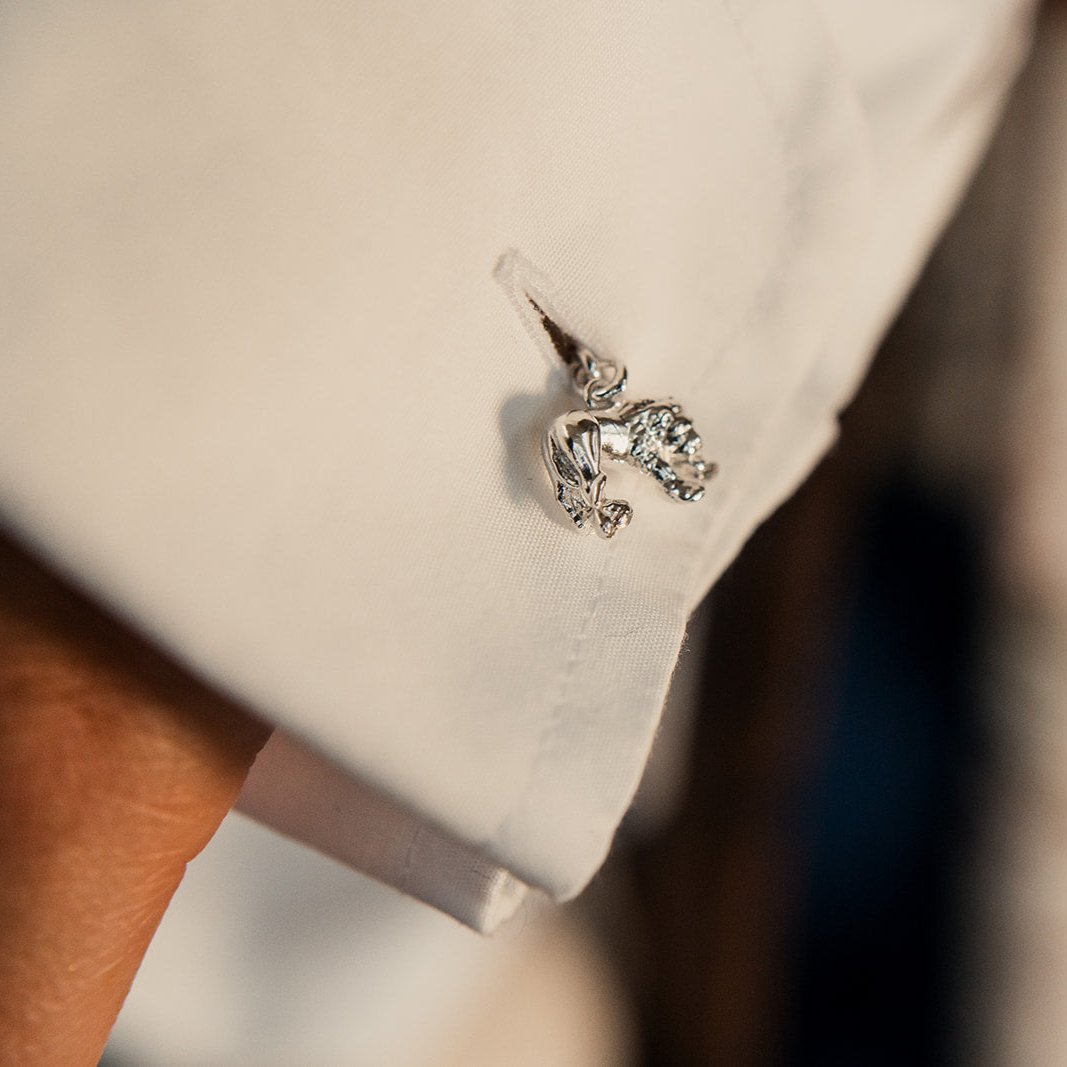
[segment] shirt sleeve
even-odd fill
[[[493,928],[532,885],[562,900],[577,894],[599,867],[642,774],[688,614],[755,527],[803,478],[834,438],[837,414],[972,169],[1025,47],[1028,3],[925,1],[905,20],[876,2],[862,25],[834,0],[616,5],[531,3],[361,5],[327,1],[213,6],[20,5],[5,10],[0,59],[0,337],[0,510],[7,528],[202,677],[277,726],[242,798],[249,812],[482,929]],[[575,406],[561,362],[530,299],[601,356],[626,364],[634,390],[682,400],[719,471],[701,502],[678,506],[635,470],[610,473],[635,510],[634,522],[610,542],[580,533],[557,505],[540,459],[540,438],[555,417]]]

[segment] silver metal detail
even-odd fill
[[[626,463],[650,475],[673,501],[692,502],[704,497],[706,483],[718,469],[701,456],[702,440],[679,404],[670,399],[621,402],[628,383],[625,365],[601,358],[561,330],[531,299],[552,341],[571,374],[572,384],[586,406],[556,418],[543,441],[543,457],[559,504],[579,529],[590,529],[607,540],[629,525],[634,512],[628,501],[606,497],[605,458]]]

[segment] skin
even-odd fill
[[[12,544],[0,541],[0,1063],[66,1067],[96,1064],[148,944],[190,860],[205,846],[232,804],[269,729],[216,694],[37,565]]]

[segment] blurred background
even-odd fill
[[[840,445],[797,496],[760,530],[694,619],[649,775],[607,868],[578,903],[561,910],[535,903],[491,942],[234,816],[192,870],[149,956],[105,1059],[106,1064],[733,1065],[1067,1064],[1067,267],[1067,11],[1055,4],[1045,20],[1037,52],[984,169],[883,348],[860,395],[844,417]]]

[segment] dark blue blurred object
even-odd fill
[[[799,914],[791,1017],[785,1063],[817,1067],[943,1064],[951,1063],[950,1013],[959,908],[957,881],[971,832],[961,796],[975,755],[977,715],[973,681],[976,616],[981,574],[977,524],[960,508],[930,495],[915,479],[898,478],[880,493],[871,512],[838,630],[838,658],[827,680],[828,732],[820,761],[798,808],[798,839],[807,852],[806,892]]]

